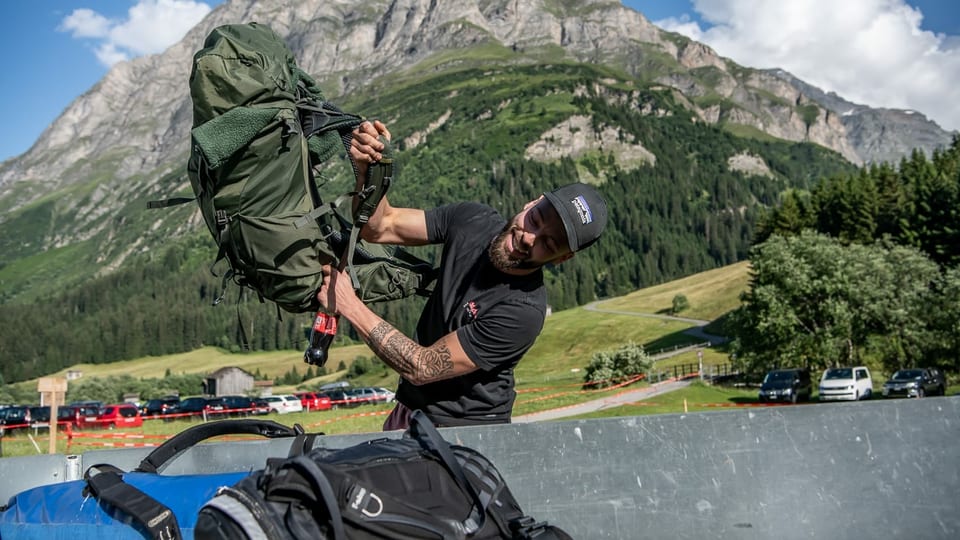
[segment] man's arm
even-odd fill
[[[425,245],[428,240],[424,213],[423,209],[397,208],[391,206],[385,195],[360,233],[362,238],[370,242],[395,244],[407,246]],[[378,120],[372,122],[366,121],[354,130],[350,151],[350,156],[357,168],[357,192],[362,189],[369,165],[380,160],[385,147],[384,139],[389,141],[391,136],[385,125]]]
[[[325,308],[348,319],[361,337],[377,355],[382,360],[408,381],[416,385],[422,385],[458,376],[474,371],[477,367],[464,350],[455,331],[444,336],[431,345],[425,347],[418,344],[381,318],[360,301],[352,289],[348,275],[325,265],[323,284],[318,294],[318,299]]]

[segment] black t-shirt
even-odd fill
[[[427,210],[426,219],[429,243],[443,243],[439,277],[418,323],[416,340],[420,345],[428,346],[455,330],[466,353],[477,366],[477,370],[462,376],[418,386],[401,379],[397,394],[397,400],[412,409],[421,409],[436,423],[442,425],[470,425],[509,422],[515,396],[513,368],[533,344],[543,327],[546,307],[546,294],[541,270],[525,276],[512,276],[499,271],[491,264],[487,251],[490,242],[505,226],[506,220],[491,207],[475,203],[460,203]]]

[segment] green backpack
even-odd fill
[[[322,265],[349,266],[354,287],[367,304],[425,293],[434,275],[431,265],[396,247],[365,243],[357,240],[359,231],[392,181],[392,159],[387,157],[371,167],[363,190],[323,201],[314,178],[314,167],[349,149],[352,131],[363,118],[342,112],[324,99],[314,80],[297,66],[294,56],[280,37],[265,25],[254,23],[221,26],[213,30],[194,59],[190,87],[194,115],[188,173],[196,199],[204,219],[220,250],[215,264],[225,258],[231,267],[224,277],[251,289],[290,313],[311,312],[320,308],[315,296],[322,282]],[[363,202],[348,221],[338,210],[342,206],[350,210],[355,195]],[[151,203],[152,208],[185,201],[179,198]]]

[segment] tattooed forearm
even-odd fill
[[[430,348],[424,350],[420,356],[424,376],[431,379],[443,376],[453,370],[453,363],[451,358],[451,354],[444,341],[442,340]]]
[[[387,337],[380,351],[382,357],[387,363],[395,366],[400,373],[414,377],[417,373],[416,366],[417,354],[419,347],[415,342],[403,335],[397,330]]]
[[[433,380],[451,372],[454,369],[450,351],[443,340],[432,346],[427,348],[420,346],[384,321],[372,329],[366,341],[371,348],[382,360],[395,369],[402,375],[412,382]]]
[[[379,349],[379,345],[387,335],[394,328],[386,322],[382,322],[372,329],[367,340],[367,342],[376,353]]]

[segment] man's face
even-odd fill
[[[530,202],[507,223],[499,235],[490,243],[489,254],[492,262],[497,269],[508,273],[512,270],[524,271],[538,268],[548,263],[558,264],[574,255],[569,250],[565,230],[558,214],[550,203],[542,196],[538,199]]]

